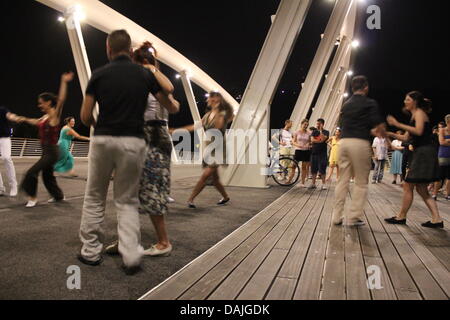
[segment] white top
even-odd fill
[[[395,140],[391,143],[393,147],[400,148],[402,147],[402,142],[398,140]]]
[[[374,140],[372,147],[375,149],[375,156],[377,160],[387,160],[388,158],[388,149],[387,142],[385,138],[380,138],[376,137]]]
[[[286,144],[281,147],[290,148],[292,147],[292,144],[293,136],[291,132],[284,129],[283,129],[281,133],[281,139],[280,143],[283,142]]]
[[[169,114],[168,110],[160,105],[160,104],[154,96],[150,93],[148,97],[148,102],[147,107],[144,114],[144,120],[146,121],[159,120],[168,121],[169,119]]]

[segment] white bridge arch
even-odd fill
[[[229,165],[224,172],[223,180],[226,185],[263,188],[267,186],[267,178],[264,174],[266,164],[241,164],[251,151],[248,147],[253,143],[268,146],[268,133],[265,137],[257,132],[270,129],[270,109],[275,93],[313,0],[281,0],[276,15],[271,18],[273,22],[243,97],[240,104],[223,88],[202,70],[173,48],[160,39],[131,20],[97,0],[35,0],[64,14],[81,86],[84,91],[91,73],[80,25],[81,16],[84,16],[84,22],[106,33],[119,29],[125,29],[130,33],[134,47],[145,41],[150,41],[158,48],[159,60],[179,73],[194,121],[200,121],[200,116],[191,85],[191,81],[206,91],[219,91],[234,108],[236,115],[232,128],[253,131],[242,144],[236,146],[237,155],[236,164]],[[344,94],[350,72],[351,49],[354,33],[358,0],[335,0],[334,8],[291,118],[296,126],[309,112],[312,107],[313,99],[318,93],[321,80],[325,75],[326,67],[332,57],[332,64],[313,110],[312,121],[322,116],[330,120],[328,127],[334,130],[340,109],[344,98]],[[336,44],[339,46],[333,57],[333,53]]]

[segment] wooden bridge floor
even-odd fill
[[[450,223],[450,203],[443,200],[438,203],[447,227],[443,230],[433,230],[422,228],[420,224],[429,220],[428,212],[421,199],[417,198],[410,213],[407,226],[395,226],[386,224],[383,218],[395,216],[401,202],[401,187],[382,184],[370,186],[369,201],[365,211],[367,225],[360,227],[334,226],[331,222],[334,192],[334,186],[324,191],[310,191],[295,187],[221,242],[144,296],[143,300],[265,300],[427,300],[448,299],[450,295],[450,240],[448,227]]]

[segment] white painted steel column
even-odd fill
[[[350,8],[354,0],[338,0],[336,3],[320,44],[317,52],[307,76],[304,86],[301,92],[291,117],[294,123],[294,128],[297,128],[302,120],[306,117],[308,113],[325,71],[326,67],[328,64],[337,40],[339,36]]]
[[[332,88],[338,74],[340,68],[343,64],[345,58],[348,53],[348,50],[351,50],[351,41],[347,36],[343,36],[340,42],[340,44],[333,61],[317,102],[315,106],[312,114],[310,118],[310,122],[314,123],[320,118],[324,117],[325,107],[326,109],[326,103],[330,94],[332,93]]]
[[[342,105],[344,98],[344,93],[346,92],[348,80],[350,76],[346,73],[350,70],[350,63],[354,48],[352,46],[352,42],[354,37],[354,33],[356,24],[356,18],[358,5],[358,1],[354,1],[345,20],[343,25],[341,34],[343,39],[348,39],[348,47],[345,51],[340,60],[339,67],[346,74],[341,75],[342,79],[336,82],[337,87],[339,91],[339,95],[335,97],[334,102],[329,106],[331,110],[324,110],[325,118],[329,123],[331,125],[330,129],[334,131],[337,126],[336,122],[339,116]]]
[[[83,37],[80,23],[77,10],[79,9],[75,6],[72,6],[67,9],[65,13],[65,22],[74,58],[77,70],[77,72],[83,97],[85,96],[85,92],[88,83],[91,76],[91,70]],[[93,113],[96,120],[97,120],[99,112],[99,108],[97,104]],[[93,134],[95,128],[91,127],[91,137]]]
[[[188,71],[181,71],[180,74],[182,83],[186,96],[190,109],[191,114],[194,121],[194,126],[196,129],[194,133],[198,135],[200,143],[199,152],[202,157],[204,146],[204,140],[203,138],[205,135],[204,129],[202,125],[202,119],[198,109],[198,107],[189,76]]]
[[[343,94],[340,91],[342,82],[346,80],[346,74],[347,70],[341,67],[339,70],[338,74],[333,85],[332,91],[328,98],[326,104],[326,108],[323,117],[326,121],[327,123],[325,124],[330,124],[330,119],[335,110],[334,109],[336,105],[336,99],[339,94]]]
[[[269,121],[270,107],[278,85],[292,51],[297,38],[302,28],[311,4],[311,0],[282,0],[251,77],[232,127],[232,129],[254,130],[256,132],[249,137],[249,141],[236,147],[238,163],[249,157],[249,146],[253,144],[264,145],[266,150],[258,150],[267,153],[269,132],[264,138],[260,134],[258,140],[258,131],[270,128]],[[266,168],[265,164],[252,165],[248,164],[231,164],[224,172],[223,180],[226,185],[267,188],[267,177],[263,174]]]

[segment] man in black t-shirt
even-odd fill
[[[11,157],[11,128],[8,122],[10,118],[15,116],[8,109],[4,107],[0,106],[0,156],[4,163],[7,177],[9,184],[10,189],[9,196],[13,197],[17,196],[18,191],[17,188],[17,184],[16,175],[15,171],[14,164]],[[0,172],[0,196],[5,195],[5,188],[2,177]]]
[[[316,189],[316,181],[318,173],[320,173],[322,181],[322,190],[325,190],[327,168],[328,166],[328,147],[327,143],[330,135],[329,131],[324,129],[325,121],[324,119],[319,119],[317,122],[317,128],[312,132],[311,139],[312,146],[311,159],[311,165],[312,183],[309,189]]]
[[[88,176],[80,232],[80,237],[83,244],[78,260],[89,265],[99,265],[102,261],[103,238],[104,234],[102,227],[104,219],[106,200],[111,175],[114,171],[114,200],[118,221],[119,251],[122,256],[126,271],[138,270],[143,253],[143,249],[140,244],[140,231],[138,189],[145,152],[145,145],[143,128],[145,111],[150,92],[164,107],[171,103],[168,96],[161,88],[152,72],[131,61],[131,38],[125,30],[111,32],[107,41],[107,52],[110,63],[94,72],[88,84],[81,112],[81,119],[84,124],[95,128],[94,136],[91,141]],[[93,118],[93,112],[96,101],[99,105],[99,113],[97,121]]]
[[[367,201],[368,187],[370,171],[372,166],[372,153],[371,142],[372,136],[376,135],[385,136],[385,125],[377,104],[374,100],[368,98],[369,86],[367,78],[363,76],[356,76],[352,81],[353,96],[346,102],[342,108],[339,121],[339,126],[342,130],[342,138],[340,142],[339,153],[339,159],[340,177],[337,184],[335,194],[335,206],[333,214],[333,223],[336,225],[342,225],[344,218],[344,211],[345,203],[349,190],[350,179],[354,176],[355,182],[350,210],[347,216],[347,224],[351,226],[357,226],[364,225],[363,217],[364,207]]]

